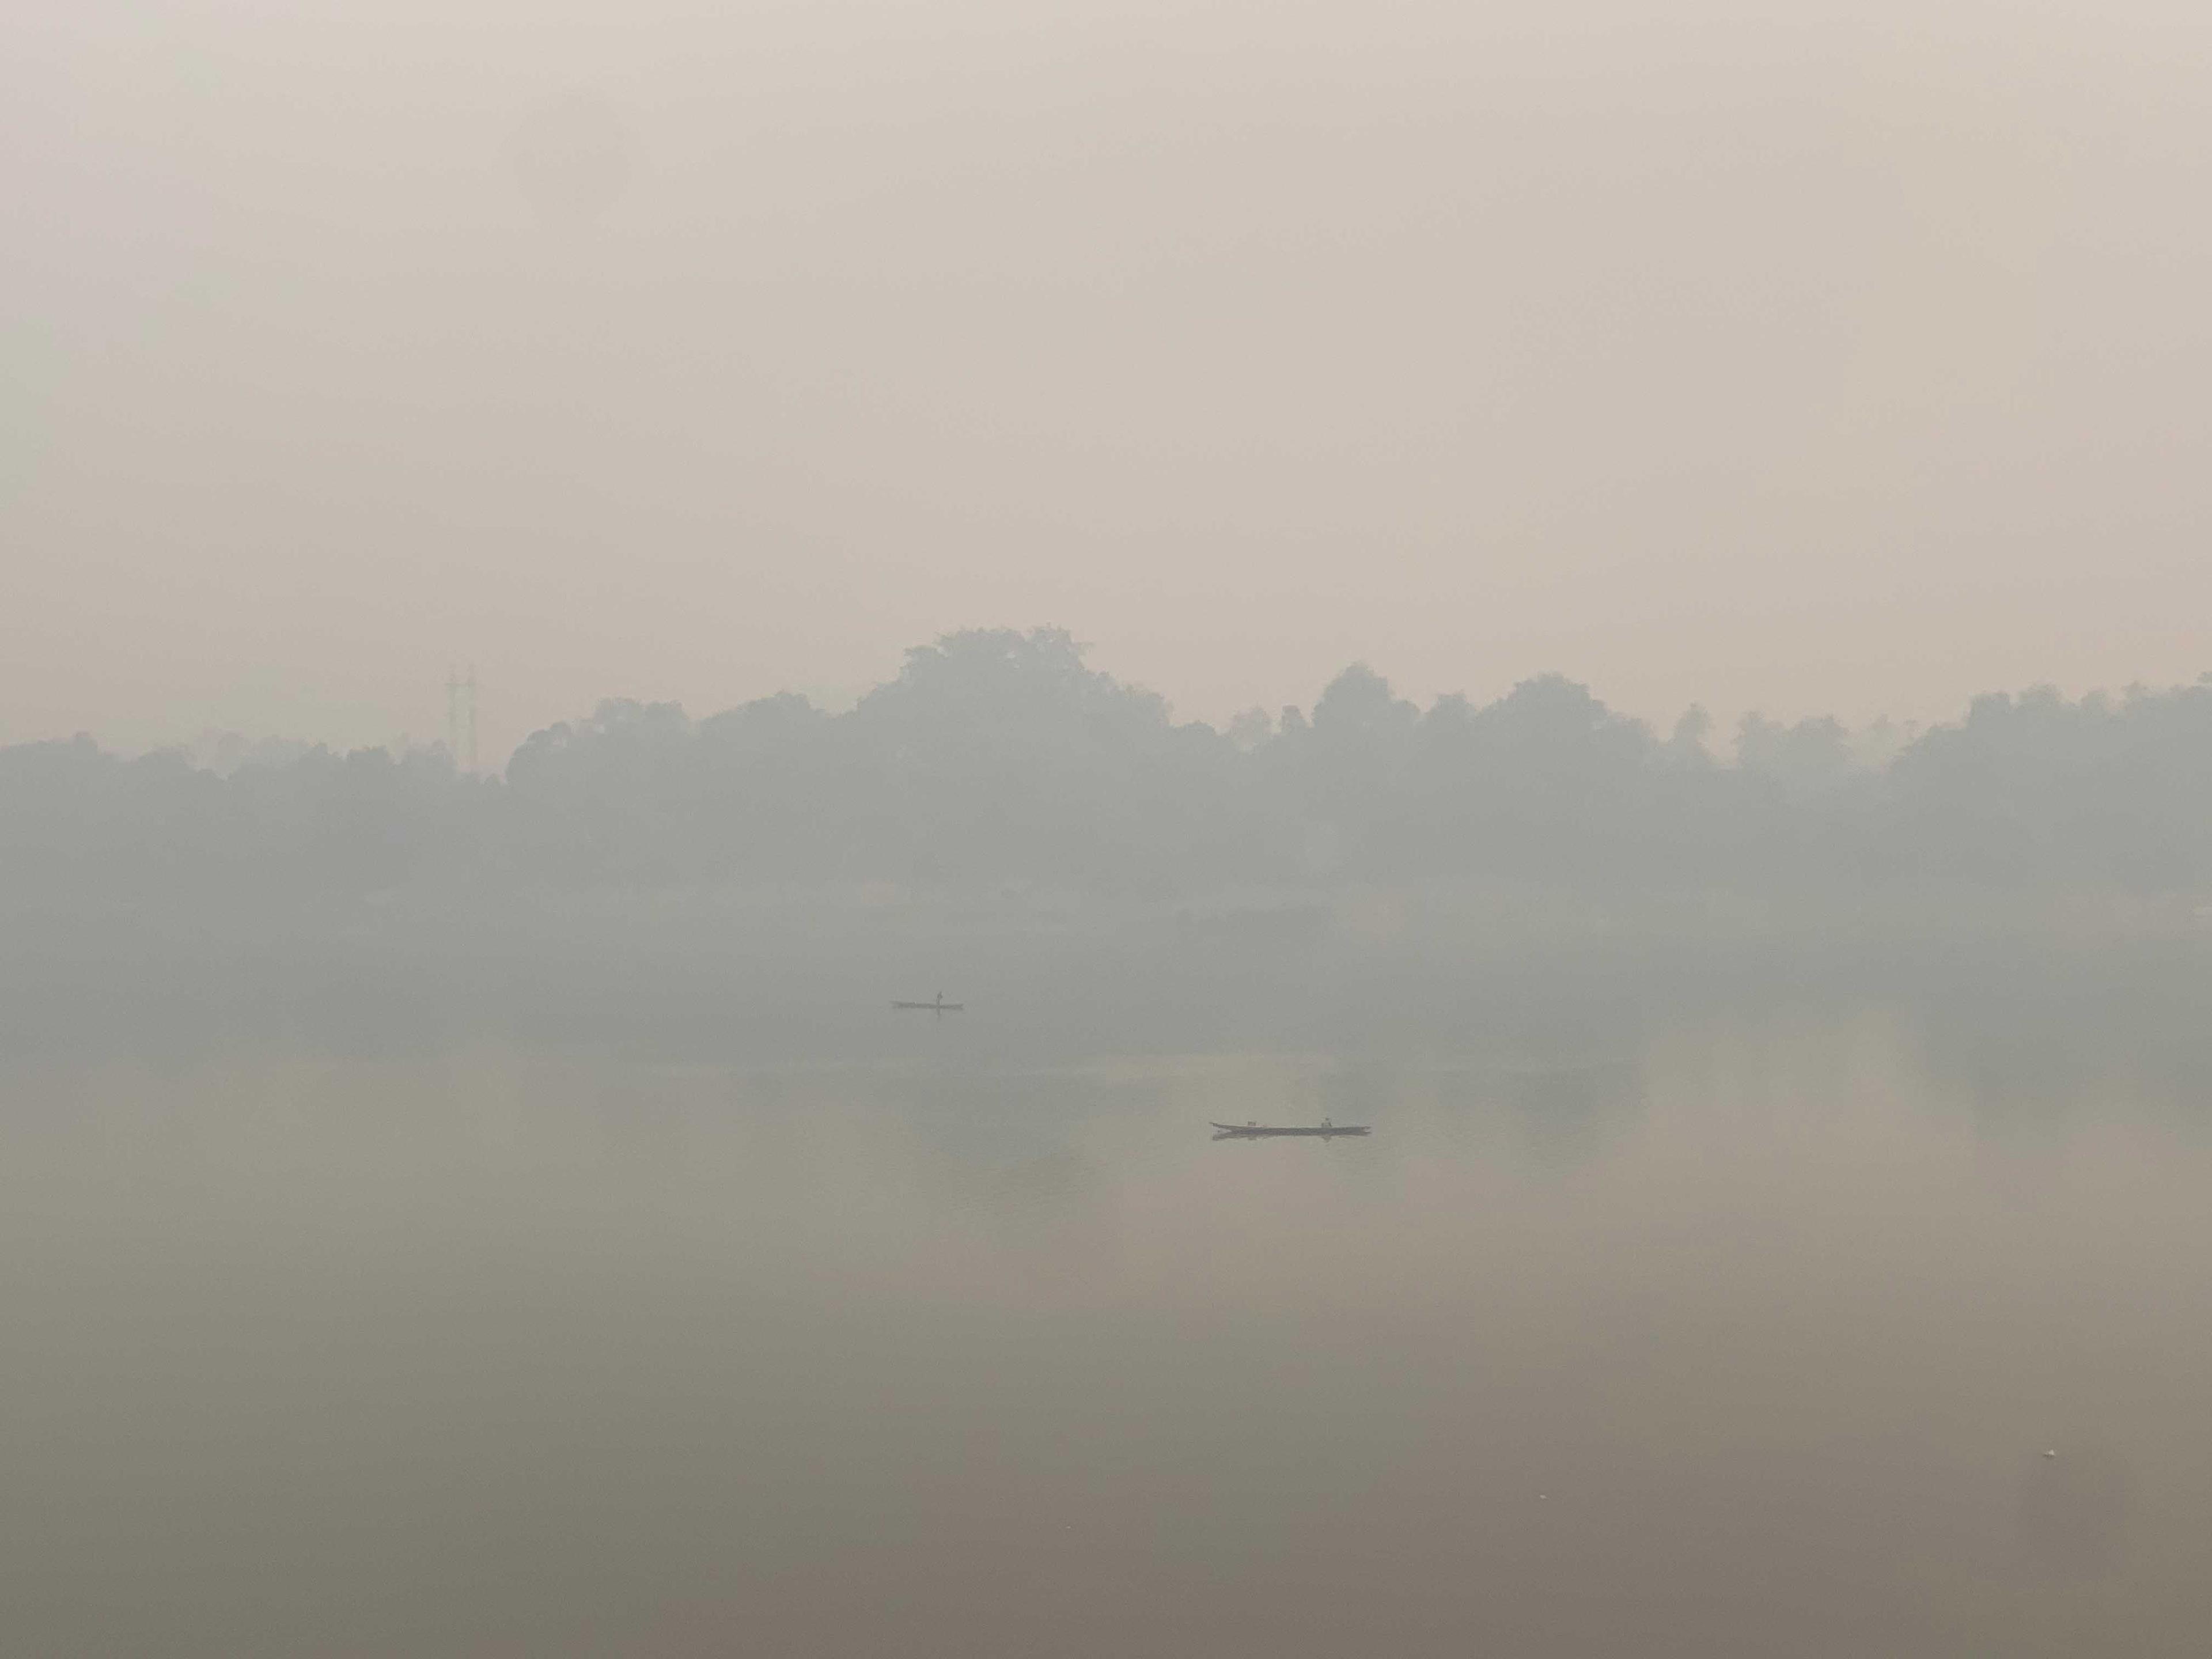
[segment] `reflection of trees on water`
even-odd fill
[[[1085,1119],[1099,1109],[1096,1088],[1052,1073],[999,1073],[945,1068],[867,1073],[850,1084],[900,1148],[902,1175],[937,1212],[955,1218],[963,1230],[988,1243],[1000,1261],[1030,1280],[1081,1281],[1103,1271],[1120,1258],[1113,1184],[1097,1157],[1080,1145]]]
[[[1419,1076],[1414,1085],[1428,1109],[1422,1132],[1425,1146],[1468,1156],[1493,1156],[1544,1172],[1563,1173],[1598,1159],[1638,1121],[1646,1104],[1639,1060],[1614,1051],[1601,1058],[1544,1060],[1497,1056],[1466,1058],[1434,1066]]]
[[[1644,1102],[1636,1068],[1622,1063],[1595,1064],[1504,1072],[1495,1084],[1516,1123],[1523,1155],[1536,1166],[1554,1170],[1571,1169],[1596,1158],[1641,1109]]]
[[[1948,973],[1898,988],[1916,1055],[1930,1082],[1966,1097],[1984,1127],[1993,1133],[2061,1122],[2081,1113],[2125,1104],[2185,1123],[2212,1125],[2212,982],[2192,947],[2056,955],[1983,953],[1954,960]]]

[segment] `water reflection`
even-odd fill
[[[485,1042],[332,1057],[242,1048],[162,1061],[55,1060],[5,1073],[0,1131],[2,1594],[19,1652],[957,1653],[2081,1654],[2124,1626],[2130,1652],[2188,1654],[2212,1625],[2212,1437],[2199,1399],[2212,1359],[2212,1162],[2188,1090],[2212,1040],[2118,999],[2030,1000],[2015,1018],[1986,987],[1898,999],[1504,1020],[1443,1038],[1175,1057],[992,1054],[988,1024],[868,1064],[766,1064]],[[1208,1124],[1327,1116],[1373,1135],[1215,1146]],[[2066,1055],[2029,1079],[2019,1054]]]
[[[2092,1431],[2070,1443],[2063,1455],[2054,1448],[2022,1461],[2020,1535],[2026,1565],[2040,1574],[2094,1576],[2110,1571],[2123,1558],[2132,1475],[2126,1458],[2104,1437]]]
[[[1499,1072],[1495,1081],[1498,1095],[1515,1125],[1522,1155],[1534,1164],[1553,1170],[1569,1170],[1601,1156],[1613,1139],[1632,1124],[1641,1103],[1639,1079],[1632,1067],[1614,1061],[1537,1068],[1515,1067]]]

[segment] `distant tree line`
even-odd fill
[[[673,704],[616,701],[531,735],[497,777],[464,776],[442,750],[262,750],[219,769],[170,752],[125,759],[84,738],[0,748],[0,884],[19,898],[174,890],[344,896],[441,881],[660,888],[768,883],[1042,884],[1118,896],[1163,896],[1347,882],[1508,881],[1604,890],[1948,880],[2182,892],[2212,878],[2212,683],[2070,701],[2049,690],[1978,698],[1960,721],[1918,732],[1747,720],[1725,759],[1696,709],[1663,736],[1558,675],[1529,679],[1487,705],[1450,695],[1419,708],[1364,665],[1346,669],[1311,708],[1246,713],[1223,728],[1175,720],[1161,698],[1090,668],[1066,633],[974,630],[910,651],[899,674],[840,714],[787,693],[696,720]]]

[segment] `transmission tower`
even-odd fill
[[[446,687],[447,698],[447,748],[449,758],[457,768],[460,763],[460,693],[462,686],[457,668],[450,668]]]
[[[477,680],[475,666],[471,663],[465,683],[467,733],[467,766],[470,775],[477,775],[479,767],[477,713]]]

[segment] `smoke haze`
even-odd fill
[[[608,694],[720,708],[793,686],[834,702],[884,678],[908,643],[980,622],[1063,623],[1112,671],[1213,723],[1371,659],[1420,702],[1456,689],[1485,702],[1554,668],[1654,723],[1699,700],[1717,714],[1936,720],[1988,687],[2183,683],[2207,665],[2188,620],[2212,603],[2203,422],[2212,234],[2203,216],[2212,27],[2194,6],[1624,5],[1133,6],[532,4],[473,0],[356,7],[30,0],[0,21],[0,175],[14,210],[0,305],[13,319],[0,521],[11,596],[0,627],[0,740],[95,735],[128,750],[224,728],[356,745],[435,735],[448,663],[483,664],[489,752]]]
[[[1824,1659],[2201,1659],[2212,1621],[2212,491],[2203,387],[2212,381],[2212,15],[2202,3],[1241,0],[15,0],[0,42],[0,1647],[11,1659],[815,1656]]]

